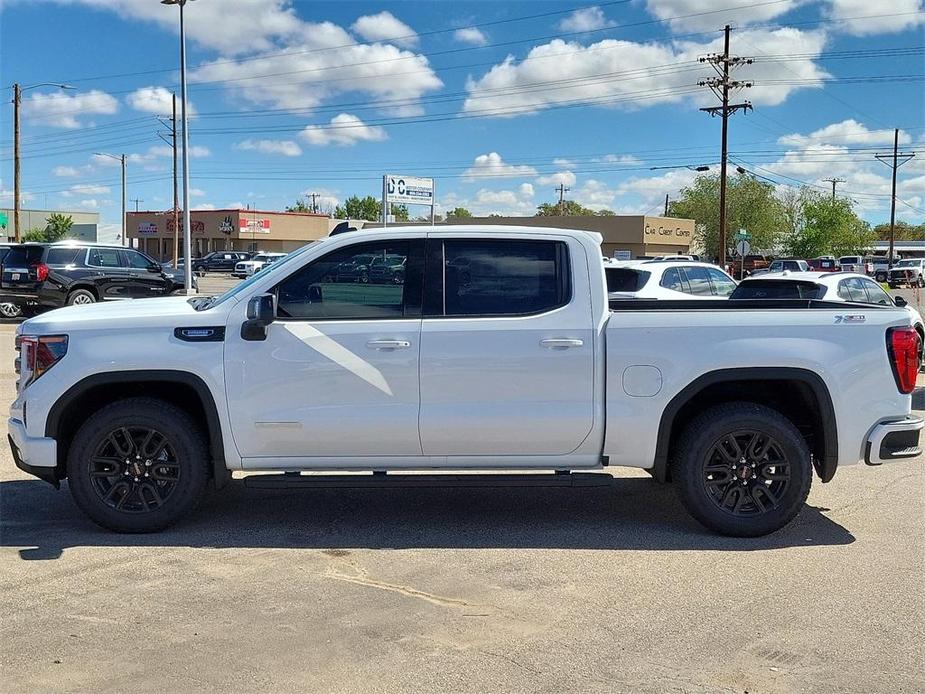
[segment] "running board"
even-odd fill
[[[289,473],[265,475],[248,475],[243,478],[244,485],[249,488],[262,489],[293,488],[400,488],[445,487],[450,488],[541,487],[584,487],[613,485],[615,478],[608,474],[590,472],[572,473],[566,472],[527,474],[400,474],[384,473],[341,475],[324,475]]]

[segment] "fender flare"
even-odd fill
[[[230,472],[225,465],[224,444],[221,423],[213,394],[202,378],[190,372],[175,370],[134,370],[100,373],[85,377],[70,387],[51,407],[46,418],[45,427],[45,437],[56,438],[61,426],[61,419],[72,403],[90,390],[102,386],[135,383],[163,383],[184,385],[193,389],[199,398],[206,420],[213,477],[217,488],[224,486],[230,478]]]
[[[751,367],[725,369],[708,372],[695,379],[671,399],[663,411],[659,424],[654,464],[650,472],[655,479],[664,482],[667,478],[669,458],[669,449],[676,417],[684,405],[709,386],[724,382],[766,380],[799,382],[809,387],[817,402],[821,420],[825,455],[820,459],[814,459],[814,465],[823,483],[830,481],[835,474],[838,458],[838,441],[836,417],[833,402],[827,386],[822,378],[816,373],[807,369],[787,367]]]

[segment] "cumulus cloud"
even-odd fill
[[[454,32],[454,38],[459,42],[476,46],[483,46],[488,43],[488,39],[482,31],[475,27],[468,27],[459,29]]]
[[[561,171],[549,175],[541,176],[536,179],[538,184],[543,185],[558,185],[563,184],[568,187],[573,186],[577,180],[575,174],[571,171]]]
[[[94,195],[110,194],[111,190],[110,187],[102,185],[82,184],[72,185],[68,190],[60,192],[62,196],[67,197]]]
[[[22,100],[22,111],[32,119],[51,126],[72,129],[80,128],[82,124],[79,118],[94,115],[112,115],[118,111],[118,101],[108,93],[95,89],[87,92],[71,93],[64,92],[36,93]]]
[[[469,113],[505,117],[534,113],[561,103],[584,103],[634,108],[663,103],[676,103],[700,105],[715,103],[715,97],[709,90],[693,86],[698,80],[715,75],[710,67],[696,62],[701,55],[722,50],[722,37],[708,42],[678,41],[667,43],[645,43],[608,39],[586,46],[578,42],[557,39],[531,49],[526,57],[519,61],[510,55],[479,78],[469,78],[464,110]],[[786,63],[757,61],[736,73],[738,78],[756,82],[748,92],[748,99],[757,105],[778,105],[796,90],[821,86],[828,74],[812,60],[826,45],[825,32],[783,28],[741,30],[737,35],[738,40],[756,52],[803,56]]]
[[[298,135],[309,144],[315,146],[324,146],[332,144],[342,146],[350,146],[362,141],[380,141],[388,138],[384,129],[378,126],[369,126],[356,116],[351,114],[342,113],[332,118],[329,124],[325,126],[313,125],[306,126]]]
[[[172,103],[173,93],[163,87],[157,86],[148,86],[137,89],[126,97],[126,103],[135,110],[162,116],[171,117],[173,105]],[[188,117],[193,117],[197,114],[195,108],[189,102],[187,112]],[[178,118],[182,108],[181,101],[178,97],[177,104]]]
[[[593,179],[588,179],[582,186],[572,192],[573,199],[585,207],[597,211],[603,209],[611,209],[615,200],[620,193],[616,190],[611,188],[606,184],[600,181]]]
[[[57,166],[52,169],[52,174],[57,177],[68,178],[78,177],[88,173],[92,170],[92,166],[88,165],[78,167],[70,166]]]
[[[487,154],[478,155],[475,159],[472,166],[463,173],[463,180],[472,180],[480,178],[502,178],[535,175],[536,171],[533,167],[525,165],[513,165],[505,163],[499,153],[491,152]]]
[[[576,32],[585,32],[597,30],[615,26],[617,22],[607,19],[600,7],[594,6],[585,8],[578,9],[560,21],[558,25],[559,30],[567,33]]]
[[[418,45],[419,39],[415,31],[409,26],[399,20],[386,10],[374,15],[368,15],[358,18],[351,27],[353,31],[368,41],[390,41],[400,45],[413,46]]]
[[[302,155],[301,147],[295,141],[289,140],[253,139],[247,139],[234,145],[234,149],[249,151],[256,151],[262,154],[276,154],[291,157]]]
[[[763,22],[783,15],[800,5],[803,0],[787,0],[772,3],[768,2],[759,3],[754,0],[646,0],[646,7],[650,14],[660,19],[669,21],[670,27],[674,30],[712,30],[727,24],[740,27],[757,22]]]
[[[796,133],[783,136],[777,141],[781,144],[791,146],[806,146],[815,142],[834,141],[844,144],[892,145],[894,137],[894,130],[887,129],[870,130],[864,125],[851,118],[838,123],[834,123],[814,131],[806,136]],[[908,144],[912,139],[907,132],[901,130],[899,134],[899,144]]]
[[[826,14],[832,19],[845,20],[838,25],[839,29],[855,35],[866,35],[898,32],[907,30],[925,23],[925,3],[921,0],[892,0],[888,3],[878,4],[865,0],[829,0],[829,7]],[[877,14],[890,16],[871,17]]]
[[[191,210],[198,211],[207,211],[216,209],[215,205],[210,203],[202,203],[195,205],[191,206]]]
[[[641,197],[646,205],[650,206],[659,200],[663,199],[666,193],[676,197],[681,189],[693,183],[696,173],[687,169],[667,171],[661,174],[651,176],[633,177],[619,184],[616,189],[616,195],[636,194]]]
[[[534,191],[531,184],[522,184],[515,190],[492,190],[484,188],[477,191],[470,205],[471,210],[475,216],[486,216],[490,214],[499,214],[505,216],[516,216],[529,215],[535,213],[535,205],[533,201]]]

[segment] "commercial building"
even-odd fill
[[[32,229],[38,228],[44,230],[48,223],[48,217],[53,214],[59,214],[71,217],[74,227],[74,236],[84,239],[96,241],[97,231],[100,221],[100,213],[81,210],[54,210],[32,209],[20,209],[20,223],[23,234]],[[14,214],[13,208],[0,208],[0,235],[8,241],[14,241],[16,236]]]
[[[688,219],[639,215],[618,216],[494,217],[449,218],[445,224],[473,224],[554,227],[594,231],[602,234],[602,254],[608,257],[617,257],[625,259],[659,255],[687,254],[691,252],[695,228],[695,220]]]
[[[327,236],[332,228],[343,220],[334,220],[323,214],[232,209],[195,211],[191,213],[191,240],[193,257],[200,257],[212,251],[227,250],[290,252],[310,242]],[[127,212],[127,235],[131,245],[159,260],[172,260],[175,234],[179,242],[179,255],[182,256],[182,212],[180,216],[179,231],[175,229],[173,211]]]

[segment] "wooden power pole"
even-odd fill
[[[898,150],[899,128],[894,130],[894,145],[892,153],[888,154],[876,154],[875,158],[891,167],[892,171],[891,209],[888,266],[891,268],[893,264],[895,240],[895,221],[897,178],[897,169],[914,157],[916,153],[900,153]]]

